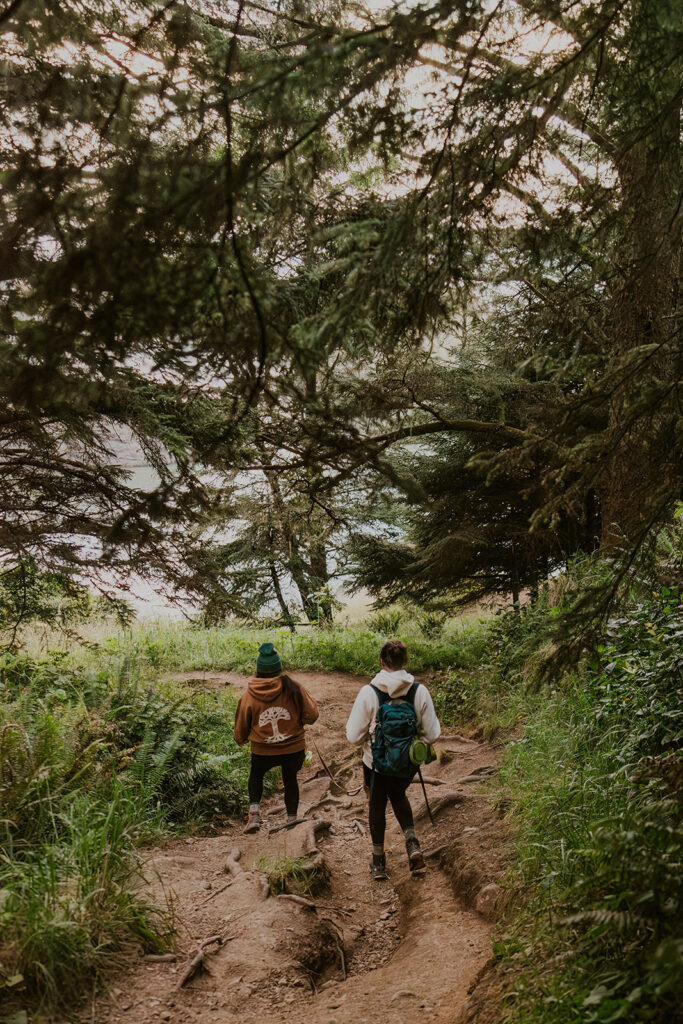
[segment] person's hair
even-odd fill
[[[282,691],[284,695],[290,698],[298,714],[301,716],[303,712],[303,700],[299,684],[287,674],[281,674],[282,687]]]
[[[408,658],[407,646],[403,642],[396,640],[392,640],[385,643],[380,652],[380,659],[389,670],[397,670],[403,668],[407,662]]]
[[[299,716],[303,713],[303,700],[299,684],[288,675],[281,672],[274,672],[272,673],[257,673],[257,678],[274,678],[278,676],[281,680],[282,684],[282,692],[285,696],[290,698]]]

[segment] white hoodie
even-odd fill
[[[363,744],[363,761],[371,770],[373,766],[370,738],[374,732],[379,700],[371,686],[388,693],[391,698],[399,697],[407,693],[414,681],[414,677],[403,669],[391,672],[382,669],[369,684],[364,685],[358,693],[346,725],[346,733],[348,741],[355,744]],[[430,693],[423,684],[419,684],[415,696],[414,704],[417,718],[418,736],[430,744],[440,736],[440,725],[436,715]]]

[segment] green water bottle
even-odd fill
[[[430,763],[436,759],[436,752],[434,746],[416,737],[412,742],[409,751],[409,756],[412,764],[419,766]]]

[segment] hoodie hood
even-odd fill
[[[382,669],[371,681],[371,685],[384,692],[388,693],[391,698],[405,695],[414,681],[414,676],[402,669],[392,672]]]
[[[257,700],[267,703],[271,702],[281,694],[282,688],[282,681],[280,675],[274,677],[262,678],[253,677],[249,679],[247,689],[248,693]]]

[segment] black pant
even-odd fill
[[[290,753],[269,755],[251,754],[251,766],[248,784],[249,803],[260,803],[263,793],[263,780],[266,772],[278,766],[282,768],[282,775],[284,786],[285,805],[288,815],[296,815],[299,802],[299,791],[297,779],[297,774],[303,766],[305,755],[305,750]]]
[[[383,845],[386,826],[386,807],[389,800],[402,831],[414,824],[412,809],[406,794],[407,789],[412,781],[413,776],[405,778],[383,775],[373,771],[363,763],[363,769],[365,784],[370,789],[369,810],[369,823],[373,845]]]

